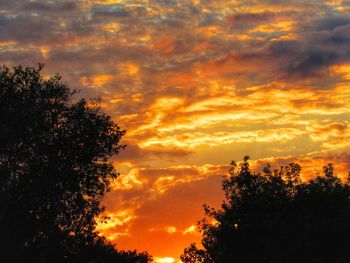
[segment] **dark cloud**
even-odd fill
[[[274,19],[276,15],[272,12],[264,12],[260,13],[235,13],[226,17],[227,22],[236,25],[246,26],[250,24],[251,25],[257,24],[265,22],[268,22]]]
[[[128,10],[127,11],[124,5],[120,4],[114,4],[106,5],[98,4],[100,5],[95,5],[91,10],[92,14],[97,17],[102,18],[106,17],[117,18],[126,18],[132,15],[131,14]]]
[[[344,25],[334,28],[333,30],[317,32],[313,31],[300,33],[300,37],[295,40],[285,40],[269,42],[262,42],[261,47],[252,49],[238,54],[243,59],[251,59],[265,61],[271,65],[266,69],[272,78],[271,73],[275,74],[273,78],[290,79],[315,79],[321,82],[327,82],[326,78],[329,78],[327,71],[333,64],[350,62],[350,25]],[[265,72],[263,69],[260,74]],[[319,23],[319,20],[314,22]]]
[[[343,26],[350,24],[350,17],[346,16],[332,16],[332,17],[314,20],[311,26],[310,25],[310,30],[322,31],[326,30],[327,31],[333,30],[338,27]]]
[[[26,12],[30,11],[39,12],[43,15],[46,14],[58,13],[62,13],[63,15],[70,12],[78,11],[79,7],[78,6],[75,2],[71,1],[61,1],[49,2],[35,1],[31,1],[33,2],[25,3],[21,8],[22,10]]]
[[[335,64],[340,62],[343,63],[350,59],[350,32],[349,34],[350,25],[338,27],[330,31],[323,33],[311,33],[307,35],[304,41],[299,42],[299,48],[295,50],[287,70],[289,73],[303,76],[314,75],[318,73],[322,74],[322,71]]]
[[[19,0],[8,1],[6,0],[0,0],[0,7],[3,12],[5,11],[10,12],[14,11],[21,3],[21,1]]]
[[[35,49],[19,50],[9,48],[9,50],[6,50],[0,51],[0,59],[1,63],[7,64],[9,66],[15,66],[19,65],[28,66],[33,66],[34,62],[38,63],[44,61],[44,59],[42,55],[39,51]]]
[[[51,19],[42,18],[36,17],[32,17],[25,15],[21,15],[11,16],[5,15],[0,20],[0,33],[2,40],[13,41],[21,42],[22,45],[28,43],[35,43],[46,42],[53,39],[57,39],[57,24]]]

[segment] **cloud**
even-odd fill
[[[18,65],[13,63],[13,61],[17,61],[15,62],[22,65],[32,65],[33,61],[42,61],[43,59],[41,52],[36,49],[30,48],[23,50],[15,48],[10,42],[7,46],[6,43],[4,49],[0,54],[0,58],[2,62],[7,64],[8,65]]]
[[[277,41],[269,45],[268,49],[270,56],[277,56],[277,62],[281,63],[282,76],[287,77],[297,77],[301,78],[314,77],[322,78],[322,74],[327,77],[327,69],[334,64],[349,60],[348,52],[349,34],[349,27],[348,23],[337,26],[332,21],[313,21],[316,25],[322,24],[325,30],[319,31],[301,32],[302,39],[293,41]],[[328,28],[324,26],[328,24]]]
[[[313,21],[311,25],[308,26],[311,28],[307,28],[310,30],[319,31],[330,31],[335,29],[338,27],[346,26],[346,25],[350,24],[350,18],[346,16],[342,16],[337,15],[339,16],[334,16],[328,17],[321,19],[317,19]]]
[[[26,3],[22,6],[21,7],[22,10],[26,12],[30,11],[35,12],[39,12],[45,14],[55,13],[56,15],[59,11],[63,14],[65,14],[71,12],[78,11],[79,7],[75,2],[71,1],[56,1],[47,3],[47,2],[34,1],[32,2]]]
[[[269,162],[273,168],[278,168],[282,166],[285,166],[291,163],[297,163],[301,165],[302,169],[301,173],[303,180],[309,180],[314,178],[318,174],[322,175],[322,168],[331,162],[335,167],[335,172],[340,178],[346,179],[350,170],[349,160],[350,156],[349,153],[342,153],[344,154],[328,155],[304,156],[268,158],[263,159],[255,161],[253,161],[252,168],[262,172],[263,167]]]
[[[227,22],[236,26],[238,25],[243,26],[249,26],[249,25],[253,26],[257,24],[269,22],[275,18],[275,14],[272,12],[265,11],[267,12],[257,13],[235,13],[230,15],[226,17]]]
[[[131,144],[127,142],[124,142],[127,146],[119,155],[115,157],[115,162],[132,162],[130,163],[144,162],[150,159],[157,159],[168,158],[169,161],[174,158],[187,157],[193,153],[189,150],[180,148],[181,147],[166,147],[165,145],[157,144],[152,145],[152,147],[142,148],[136,144]]]

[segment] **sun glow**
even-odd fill
[[[174,258],[170,257],[164,257],[162,258],[155,258],[155,263],[174,263],[176,262]]]

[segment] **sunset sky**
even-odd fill
[[[252,164],[259,170],[267,161],[276,166],[296,161],[304,166],[304,178],[323,170],[321,165],[331,162],[336,163],[337,173],[345,176],[350,166],[350,1],[282,0],[114,0],[39,1],[0,0],[0,63],[12,66],[20,64],[34,66],[41,62],[45,63],[44,75],[51,75],[58,72],[69,86],[80,90],[79,97],[101,97],[101,108],[128,132],[122,141],[129,146],[112,160],[121,175],[103,202],[111,219],[108,223],[99,226],[100,231],[120,249],[146,250],[160,262],[177,262],[184,248],[193,242],[201,242],[196,224],[203,216],[203,203],[218,207],[222,200],[221,179],[228,172],[230,160],[241,160],[244,155],[250,155]]]

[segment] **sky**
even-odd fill
[[[224,198],[221,188],[221,179],[227,174],[231,160],[241,160],[244,155],[250,155],[252,166],[259,171],[267,162],[276,167],[297,161],[304,167],[303,175],[306,180],[322,170],[322,165],[332,161],[339,176],[345,176],[350,169],[350,1],[282,0],[82,0],[71,1],[47,0],[31,1],[0,0],[0,63],[8,66],[45,64],[44,74],[61,73],[64,83],[80,91],[79,96],[100,98],[101,109],[108,114],[127,132],[122,141],[129,146],[112,160],[120,175],[103,201],[110,222],[99,225],[99,230],[120,249],[147,250],[160,263],[177,262],[184,248],[194,242],[201,243],[197,223],[204,215],[202,204],[218,207]]]

